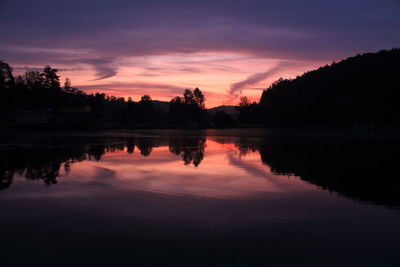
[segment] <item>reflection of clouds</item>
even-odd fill
[[[204,159],[197,167],[191,165],[185,166],[179,156],[170,153],[167,146],[160,146],[155,148],[149,157],[144,157],[139,154],[130,154],[123,150],[109,150],[99,161],[91,160],[76,162],[68,174],[60,177],[60,183],[48,190],[38,189],[33,189],[37,184],[17,183],[17,193],[11,196],[16,198],[20,196],[37,198],[49,196],[59,198],[74,196],[89,197],[105,190],[111,192],[127,192],[131,193],[144,192],[178,196],[187,196],[205,198],[246,198],[258,193],[296,191],[314,188],[296,179],[286,179],[271,173],[268,167],[262,164],[258,153],[251,153],[244,156],[239,153],[238,148],[230,144],[220,144],[208,139]]]
[[[286,190],[296,190],[299,185],[304,184],[294,179],[288,180],[270,173],[269,169],[260,162],[258,155],[242,157],[229,146],[223,149],[212,141],[208,141],[211,149],[206,151],[207,155],[202,163],[196,168],[192,166],[184,166],[179,158],[167,153],[163,147],[156,149],[149,158],[139,157],[134,157],[121,153],[109,154],[104,156],[104,161],[99,162],[85,162],[76,167],[76,171],[82,168],[88,173],[92,180],[97,179],[90,175],[92,169],[98,169],[99,166],[115,172],[115,179],[107,179],[107,185],[117,191],[141,191],[181,196],[189,195],[197,197],[228,198],[247,197],[254,193],[265,192],[282,192]]]
[[[265,166],[262,166],[258,167],[248,163],[242,158],[237,157],[237,154],[234,154],[230,151],[228,151],[227,156],[228,160],[228,164],[239,168],[243,170],[252,176],[256,177],[267,178],[270,173],[265,170]]]
[[[87,183],[90,185],[97,186],[107,186],[110,182],[111,181],[116,178],[116,172],[117,171],[106,168],[100,167],[96,167],[94,171],[94,173],[92,177],[92,181]]]
[[[275,190],[280,191],[291,190],[298,186],[298,183],[294,183],[290,182],[286,179],[282,179],[281,175],[276,175],[271,172],[269,167],[265,165],[261,165],[247,162],[239,153],[238,157],[237,153],[227,152],[228,163],[234,166],[243,170],[248,174],[253,177],[258,177],[264,179],[269,183],[271,187],[275,188]],[[301,183],[300,179],[295,179]]]

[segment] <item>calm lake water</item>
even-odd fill
[[[399,175],[400,143],[399,138],[370,136],[272,133],[265,130],[249,130],[227,130],[187,131],[169,130],[74,133],[21,133],[4,135],[0,142],[0,226],[2,266],[15,264],[60,266],[117,265],[138,266],[142,265],[199,266],[274,266],[347,265],[400,266],[400,179]]]

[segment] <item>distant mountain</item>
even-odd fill
[[[213,116],[216,112],[221,111],[222,111],[229,115],[236,117],[238,112],[237,113],[236,106],[221,105],[221,106],[214,107],[209,109],[207,109],[208,114]],[[155,109],[160,110],[165,112],[169,112],[169,102],[156,100],[151,101],[153,102]]]
[[[294,79],[280,79],[263,92],[260,102],[262,109],[262,119],[268,123],[290,124],[400,124],[400,48],[390,50],[383,50],[377,53],[368,53],[345,59],[338,63],[334,63],[306,73]],[[259,117],[260,114],[253,114]]]
[[[235,117],[237,114],[236,106],[221,105],[221,106],[214,107],[209,109],[207,109],[208,114],[213,115],[215,115],[216,112],[221,111],[225,112],[226,114],[231,115]],[[170,105],[169,107],[170,102],[165,101],[153,100],[152,103],[153,103],[156,110],[164,111],[165,112],[169,112]]]
[[[208,114],[213,115],[215,115],[218,111],[222,111],[231,116],[236,117],[237,115],[237,113],[236,106],[221,105],[223,106],[219,106],[209,109],[208,110]]]
[[[234,118],[237,116],[238,112],[236,109],[236,106],[221,105],[221,106],[214,107],[209,109],[207,109],[207,113],[212,116],[214,116],[218,111],[222,111],[229,115],[233,116]],[[169,112],[169,107],[170,109],[169,102],[163,101],[153,100],[153,103],[156,110],[159,110],[165,112]]]
[[[222,111],[231,116],[236,117],[238,112],[236,109],[236,106],[221,105],[221,106],[214,107],[209,109],[207,109],[207,113],[210,115],[214,116],[218,111]],[[156,110],[160,110],[165,112],[169,112],[169,102],[163,101],[153,100],[153,103]]]

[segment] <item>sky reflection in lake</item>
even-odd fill
[[[155,132],[150,133],[76,134],[49,136],[40,134],[32,137],[17,136],[0,145],[1,177],[0,206],[2,217],[0,234],[5,242],[1,248],[11,255],[22,253],[21,261],[34,259],[50,265],[52,260],[71,255],[70,262],[122,263],[185,265],[206,264],[228,266],[249,264],[322,264],[368,263],[374,265],[399,263],[400,232],[397,227],[400,223],[397,169],[398,141],[373,138],[272,136],[263,132],[252,136],[224,131],[192,132]],[[40,256],[42,247],[55,253],[46,260]],[[32,245],[21,250],[21,243]],[[166,263],[160,255],[168,258]]]
[[[250,196],[255,193],[266,192],[280,192],[290,190],[311,190],[313,187],[302,182],[297,179],[283,179],[271,173],[268,167],[262,165],[259,154],[254,152],[247,155],[241,155],[233,145],[222,145],[207,139],[205,157],[197,167],[192,164],[184,165],[181,156],[171,154],[168,148],[164,146],[153,149],[152,154],[145,158],[137,152],[133,154],[129,154],[125,151],[112,152],[104,155],[99,162],[91,160],[75,164],[69,174],[62,182],[67,182],[71,180],[82,182],[90,185],[111,187],[115,190],[130,191],[143,191],[174,195],[186,195],[198,197],[224,198],[243,197]]]

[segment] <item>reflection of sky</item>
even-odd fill
[[[241,154],[233,144],[220,144],[209,139],[206,143],[205,157],[197,168],[193,164],[185,165],[180,155],[171,154],[167,146],[153,148],[151,155],[144,158],[136,148],[134,154],[128,154],[126,150],[106,153],[99,162],[92,160],[74,163],[69,173],[61,175],[58,179],[59,183],[50,187],[48,193],[58,196],[87,194],[91,192],[95,194],[99,190],[112,190],[128,192],[140,191],[158,193],[169,195],[214,198],[245,198],[260,193],[273,193],[299,191],[316,190],[314,186],[308,184],[295,177],[289,178],[272,174],[268,167],[262,164],[258,153],[252,152],[245,155]],[[28,182],[23,179],[17,179],[12,188],[23,187],[27,183],[35,183]]]
[[[340,266],[345,265],[398,266],[399,260],[398,254],[400,215],[399,211],[342,197],[305,182],[296,177],[289,177],[272,174],[267,165],[262,164],[259,153],[237,148],[260,143],[256,131],[251,131],[250,136],[238,135],[236,130],[208,130],[204,157],[198,168],[191,164],[185,165],[181,155],[171,154],[166,144],[171,140],[166,137],[181,136],[174,131],[160,130],[164,135],[151,139],[157,145],[147,157],[142,156],[138,148],[131,155],[126,151],[106,152],[99,161],[89,160],[73,163],[68,174],[62,170],[57,184],[45,186],[42,180],[28,181],[22,177],[15,177],[12,186],[0,191],[0,235],[3,241],[0,246],[6,266],[23,266],[38,262],[49,262],[51,267],[56,262],[66,265],[105,265],[160,266],[170,261],[172,266],[192,266],[191,262],[203,260],[198,266],[207,266],[214,263],[218,266],[318,266],[325,265]],[[188,140],[196,135],[186,130]],[[196,146],[196,142],[188,142],[189,146]],[[134,261],[146,264],[126,264]],[[25,260],[24,264],[17,264],[18,260]]]
[[[388,227],[375,235],[376,240],[389,240],[396,239],[397,235],[392,236],[392,229],[396,229],[400,218],[397,213],[382,207],[362,204],[330,193],[295,177],[289,177],[272,174],[268,166],[262,164],[259,152],[240,153],[235,145],[228,141],[224,144],[213,141],[215,137],[208,137],[203,160],[197,168],[193,164],[184,165],[181,155],[171,154],[167,146],[154,147],[150,156],[144,157],[137,148],[132,155],[126,151],[106,152],[100,161],[90,160],[73,163],[67,176],[63,171],[56,185],[45,186],[42,181],[27,181],[21,177],[15,177],[11,187],[0,192],[0,207],[7,220],[14,220],[42,224],[42,218],[54,220],[68,229],[74,227],[75,231],[96,232],[98,228],[92,229],[94,224],[106,231],[111,231],[107,223],[111,221],[116,230],[124,221],[123,234],[135,232],[135,225],[142,221],[149,224],[151,231],[170,231],[171,227],[180,233],[184,227],[190,234],[196,234],[199,229],[226,231],[264,225],[251,233],[258,236],[262,227],[262,232],[291,240],[293,234],[286,234],[294,227],[298,227],[304,239],[313,236],[319,241],[322,235],[333,240],[337,237],[334,231],[338,225],[345,228],[341,238],[353,238],[361,243],[369,240],[368,234],[379,224]],[[314,233],[317,228],[318,234]]]

